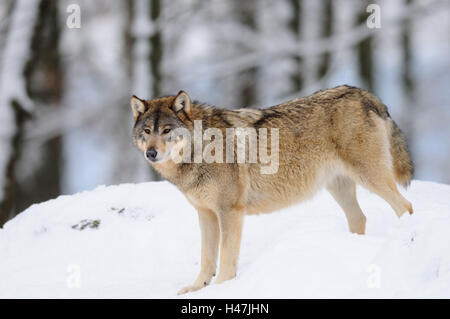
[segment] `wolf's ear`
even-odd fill
[[[139,116],[144,113],[147,109],[146,102],[133,95],[130,102],[134,117],[135,122]]]
[[[189,114],[190,116],[191,108],[191,101],[189,96],[184,90],[180,91],[176,97],[174,102],[173,109],[175,112],[179,112],[180,110],[184,110],[188,116]]]

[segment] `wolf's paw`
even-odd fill
[[[177,294],[180,295],[190,292],[193,292],[201,289],[205,287],[206,285],[206,283],[202,285],[200,284],[195,284],[187,286],[180,290]]]
[[[219,274],[219,275],[215,281],[215,284],[220,284],[224,282],[235,278],[237,276],[233,275],[223,275]]]

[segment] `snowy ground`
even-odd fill
[[[182,296],[180,298],[250,298],[371,297],[450,297],[450,186],[416,180],[404,195],[413,202],[415,214],[398,220],[389,206],[375,195],[359,188],[358,195],[363,210],[368,218],[367,236],[349,234],[343,214],[327,192],[321,192],[313,200],[273,214],[246,217],[237,278],[221,285],[212,285],[200,291]],[[200,236],[196,213],[176,188],[165,181],[104,187],[71,196],[64,196],[29,208],[0,229],[0,298],[47,297],[66,298],[71,297],[175,298],[178,290],[194,280],[199,269]]]

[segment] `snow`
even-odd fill
[[[358,198],[368,219],[367,235],[362,236],[349,233],[344,215],[328,193],[322,191],[312,200],[269,215],[246,216],[237,278],[220,285],[213,285],[178,298],[309,298],[313,297],[370,298],[450,298],[450,186],[430,182],[414,181],[408,191],[401,191],[413,202],[415,214],[397,219],[392,209],[377,196],[363,189],[358,189]],[[166,181],[104,187],[56,199],[32,206],[7,223],[0,231],[0,298],[82,298],[176,298],[178,290],[193,282],[199,270],[200,252],[200,235],[196,212],[177,189]]]

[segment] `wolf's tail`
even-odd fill
[[[405,187],[409,186],[410,183],[413,176],[414,170],[413,163],[410,156],[405,139],[402,132],[395,122],[390,119],[391,126],[390,143],[390,151],[393,161],[394,175],[397,182]]]

